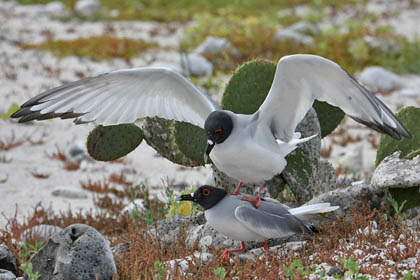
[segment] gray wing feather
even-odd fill
[[[202,92],[186,78],[166,68],[146,68],[119,70],[91,78],[87,78],[51,89],[31,99],[22,105],[20,110],[13,114],[12,118],[20,118],[20,122],[30,121],[35,119],[39,120],[58,117],[65,118],[76,117],[75,123],[81,123],[95,121],[99,124],[108,125],[114,125],[124,123],[132,123],[138,118],[154,116],[188,122],[203,128],[207,116],[213,111],[219,109],[212,99]]]
[[[269,124],[275,137],[284,141],[291,140],[297,124],[301,121],[316,99],[327,102],[332,105],[337,106],[355,120],[383,133],[386,133],[397,139],[404,137],[411,138],[409,133],[386,105],[382,102],[368,90],[357,82],[354,78],[333,61],[318,56],[301,54],[282,57],[278,63],[274,80],[268,95],[259,110],[260,120]]]
[[[276,215],[268,212],[262,211],[260,208],[261,206],[257,209],[251,206],[246,205],[235,208],[235,215],[238,220],[246,227],[250,230],[254,232],[267,238],[284,238],[307,230],[303,223],[298,219],[294,216],[289,213],[287,214],[280,214]]]

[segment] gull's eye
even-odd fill
[[[208,189],[206,188],[202,190],[202,194],[205,196],[206,196],[210,195],[211,191]]]
[[[216,134],[218,134],[222,132],[222,129],[220,128],[216,130],[213,132]]]

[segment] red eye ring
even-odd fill
[[[218,128],[220,129],[217,129],[213,132],[217,134],[222,132],[223,131],[222,128]]]
[[[202,190],[202,194],[205,196],[206,196],[210,195],[211,191],[208,189],[206,188]]]

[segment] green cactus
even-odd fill
[[[204,130],[189,123],[181,122],[154,117],[155,118],[146,118],[143,128],[145,139],[149,145],[153,147],[160,155],[175,163],[190,167],[204,165],[204,161],[203,157],[207,139]]]
[[[391,137],[387,135],[381,135],[380,142],[377,152],[376,161],[376,166],[386,157],[390,155],[396,151],[401,151],[403,158],[411,159],[412,158],[420,153],[420,132],[419,128],[420,118],[420,108],[414,107],[406,107],[397,114],[396,115],[401,122],[407,129],[410,133],[412,135],[412,139],[395,140]]]
[[[343,119],[345,114],[340,108],[331,105],[325,102],[315,100],[313,107],[317,113],[318,118],[321,126],[321,137],[323,138],[333,132]]]
[[[264,60],[257,60],[246,63],[238,68],[232,76],[227,86],[223,95],[221,105],[222,109],[229,110],[236,113],[249,114],[256,112],[265,99],[268,92],[269,92],[274,76],[276,69],[275,64]]]
[[[135,149],[140,144],[143,139],[143,134],[140,128],[133,124],[120,124],[122,125],[106,126],[99,125],[93,130],[90,133],[87,139],[87,149],[90,156],[99,161],[109,161],[114,160],[126,155]]]

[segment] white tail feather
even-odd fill
[[[317,136],[317,134],[304,138],[300,139],[301,135],[299,132],[295,132],[294,134],[294,138],[292,139],[288,142],[284,142],[280,140],[277,139],[277,142],[280,144],[281,148],[281,154],[286,155],[290,153],[296,149],[298,144],[300,144],[308,141],[312,139]]]
[[[295,216],[305,215],[308,214],[315,214],[326,213],[331,212],[336,210],[340,207],[338,206],[331,206],[330,203],[319,203],[317,204],[307,205],[291,209],[289,209],[289,212]]]

